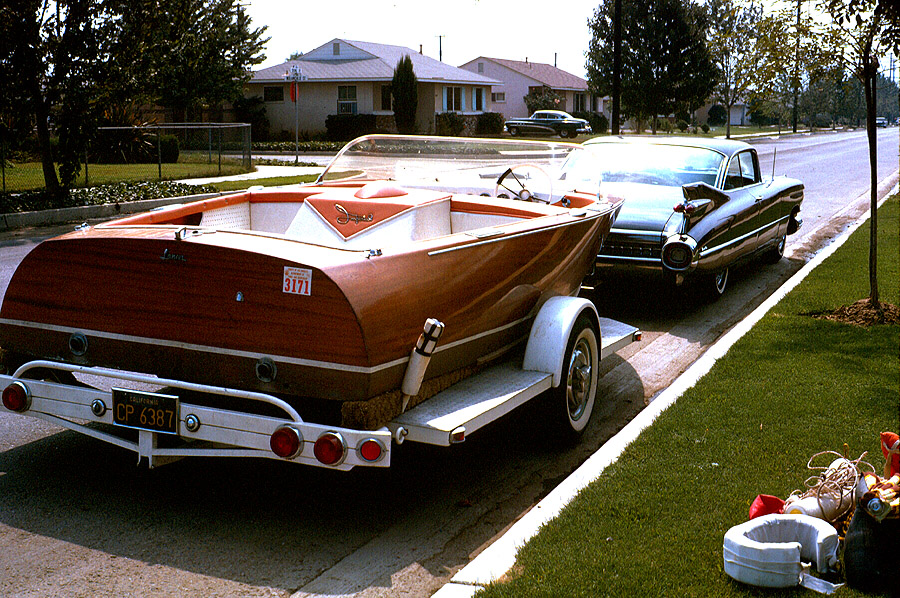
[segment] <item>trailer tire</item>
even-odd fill
[[[570,334],[562,366],[560,386],[551,390],[551,408],[558,427],[565,435],[576,438],[582,435],[588,424],[593,411],[598,387],[600,342],[597,326],[587,313],[582,313],[577,317]]]

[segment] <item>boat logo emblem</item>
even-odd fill
[[[166,261],[175,261],[185,263],[187,260],[186,256],[180,254],[170,253],[167,247],[160,257],[161,260]]]
[[[375,219],[373,214],[359,215],[348,212],[341,204],[334,204],[335,208],[342,216],[337,217],[336,222],[341,225],[347,224],[352,221],[359,225],[362,222],[371,222]]]

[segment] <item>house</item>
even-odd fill
[[[743,102],[738,101],[731,107],[730,114],[730,124],[734,126],[750,125],[749,106]],[[717,102],[713,102],[702,107],[695,111],[694,116],[699,123],[708,123],[708,117],[709,111]]]
[[[295,131],[295,119],[299,120],[299,132],[320,133],[325,131],[327,116],[337,114],[375,114],[380,129],[395,130],[391,100],[390,87],[395,67],[404,56],[409,55],[417,78],[419,99],[415,125],[418,132],[434,132],[436,114],[451,111],[469,115],[490,111],[492,87],[501,83],[488,77],[448,65],[405,47],[340,39],[333,40],[305,54],[301,58],[254,72],[244,91],[245,97],[263,97],[271,133],[275,136]],[[299,67],[302,78],[298,85],[298,107],[291,101],[291,87],[287,77],[292,67]]]
[[[502,82],[503,86],[493,91],[491,100],[493,111],[503,113],[506,118],[528,117],[530,113],[523,99],[531,90],[548,88],[565,98],[557,109],[570,112],[590,110],[590,98],[587,81],[549,64],[530,62],[526,58],[525,62],[485,57],[479,57],[460,66],[461,69]]]

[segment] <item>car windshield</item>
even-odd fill
[[[585,145],[590,155],[581,154],[573,155],[563,170],[566,180],[597,184],[605,182],[629,182],[673,186],[679,186],[700,181],[714,186],[725,156],[711,149],[673,145],[633,143],[598,143]]]
[[[517,141],[383,135],[371,135],[356,139],[345,146],[321,175],[318,182],[344,180],[391,180],[408,187],[429,188],[458,193],[493,194],[497,180],[509,168],[524,165],[538,166],[554,179],[558,179],[562,166],[573,151],[584,151],[576,144],[534,141]]]

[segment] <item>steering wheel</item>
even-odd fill
[[[553,197],[552,177],[542,167],[532,164],[518,164],[507,169],[497,180],[494,192],[494,197],[502,197],[506,195],[501,193],[501,188],[510,193],[512,198],[524,201],[536,201],[550,204]],[[537,196],[531,189],[537,188],[542,190],[546,188],[546,199]],[[508,178],[512,178],[519,190],[512,189],[503,182]],[[534,185],[534,179],[545,179],[545,185]]]

